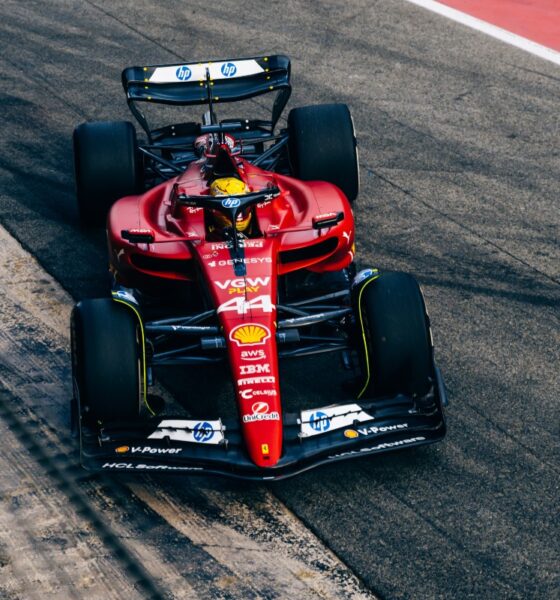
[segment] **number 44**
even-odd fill
[[[275,307],[272,303],[269,295],[261,295],[249,300],[242,297],[236,297],[229,300],[219,306],[217,310],[218,313],[230,311],[236,312],[240,315],[244,315],[253,310],[259,310],[265,313],[272,313]]]

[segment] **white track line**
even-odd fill
[[[507,43],[539,57],[554,63],[560,66],[560,52],[552,49],[510,32],[506,30],[447,6],[433,0],[405,0],[408,2],[414,4],[484,33],[501,41]]]

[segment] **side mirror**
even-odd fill
[[[150,229],[136,228],[137,229],[121,230],[121,237],[126,240],[132,243],[143,243],[150,244],[154,242],[155,238],[154,232]]]
[[[328,228],[336,225],[344,219],[344,212],[332,212],[330,213],[326,213],[314,216],[312,220],[312,225],[313,229],[319,229]]]

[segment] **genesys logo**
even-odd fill
[[[240,375],[255,374],[266,373],[270,373],[271,369],[270,364],[266,363],[264,364],[260,364],[242,365],[239,367],[239,371]]]
[[[251,409],[253,414],[248,414],[243,416],[243,423],[249,423],[259,421],[263,421],[280,420],[279,413],[275,411],[269,413],[269,405],[265,402],[260,401],[254,403]]]
[[[121,446],[114,449],[117,454],[151,454],[164,455],[177,454],[181,452],[183,448],[162,448],[146,446]]]
[[[207,263],[209,267],[218,267],[231,266],[238,263],[249,264],[255,264],[272,263],[272,257],[245,257],[247,258],[233,260],[233,259],[222,260],[216,261],[211,261]]]
[[[250,389],[246,390],[240,390],[240,396],[246,400],[250,400],[257,396],[268,396],[270,397],[277,396],[277,391],[273,389],[257,390]]]
[[[237,380],[237,385],[241,387],[247,385],[269,384],[270,383],[275,384],[276,380],[274,376],[259,376],[257,377],[242,378]]]
[[[262,360],[266,358],[266,354],[264,350],[260,349],[255,350],[242,350],[240,353],[240,359],[248,361],[253,361]]]

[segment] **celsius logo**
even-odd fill
[[[177,68],[176,72],[176,76],[178,80],[182,81],[186,81],[189,80],[192,74],[191,70],[188,66],[184,65]]]
[[[328,430],[330,426],[330,421],[328,416],[325,412],[317,411],[310,416],[309,423],[312,429],[319,432],[323,432]]]
[[[233,63],[230,62],[223,64],[221,68],[221,73],[226,77],[232,77],[236,74],[237,68],[235,64]]]
[[[228,198],[223,200],[222,201],[221,203],[223,207],[228,208],[234,208],[239,206],[241,201],[237,198]]]
[[[193,432],[193,436],[195,441],[204,443],[211,440],[214,435],[214,432],[211,424],[207,422],[198,422],[194,427]]]

